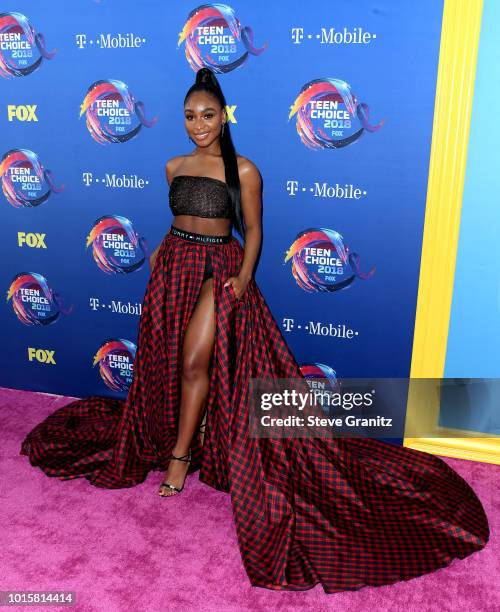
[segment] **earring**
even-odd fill
[[[224,135],[225,126],[225,122],[222,123],[221,133],[221,137],[225,136]]]

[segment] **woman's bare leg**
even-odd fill
[[[203,283],[199,298],[187,327],[183,344],[181,392],[181,400],[177,440],[172,452],[177,457],[188,454],[192,439],[199,426],[208,393],[209,383],[209,367],[214,347],[215,325],[213,289],[213,279],[209,278]],[[189,463],[172,460],[166,472],[164,481],[180,489],[186,477]],[[168,496],[177,493],[162,486],[160,490],[160,495]]]

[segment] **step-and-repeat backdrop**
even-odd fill
[[[443,2],[439,0],[401,1],[262,1],[201,4],[190,1],[139,0],[5,1],[0,12],[0,162],[1,270],[2,386],[81,396],[92,394],[125,397],[131,382],[141,304],[150,272],[148,258],[172,224],[164,166],[169,158],[193,150],[183,127],[183,99],[199,68],[208,65],[217,73],[226,96],[233,136],[238,152],[254,161],[262,173],[264,246],[255,278],[307,377],[409,377],[416,305]]]

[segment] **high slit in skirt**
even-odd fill
[[[230,495],[241,556],[251,585],[278,590],[306,590],[320,583],[326,593],[394,583],[436,570],[483,548],[489,539],[489,525],[481,503],[468,483],[441,459],[430,454],[371,438],[309,438],[257,439],[249,433],[248,378],[304,378],[254,278],[239,301],[231,286],[223,287],[226,279],[239,273],[245,250],[233,235],[220,243],[201,243],[173,233],[172,227],[161,243],[144,297],[132,383],[126,400],[92,396],[72,402],[54,412],[27,434],[19,452],[50,476],[64,480],[84,477],[95,487],[112,488],[132,487],[144,481],[151,470],[165,471],[176,440],[180,400],[183,337],[206,275],[212,275],[216,325],[215,341],[206,406],[206,426],[203,447],[197,435],[191,443],[192,459],[188,474],[199,469],[199,480]]]

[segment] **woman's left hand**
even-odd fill
[[[242,297],[248,285],[250,278],[246,278],[239,276],[233,277],[229,277],[225,283],[224,282],[224,287],[227,287],[228,285],[232,285],[235,296],[238,301]]]

